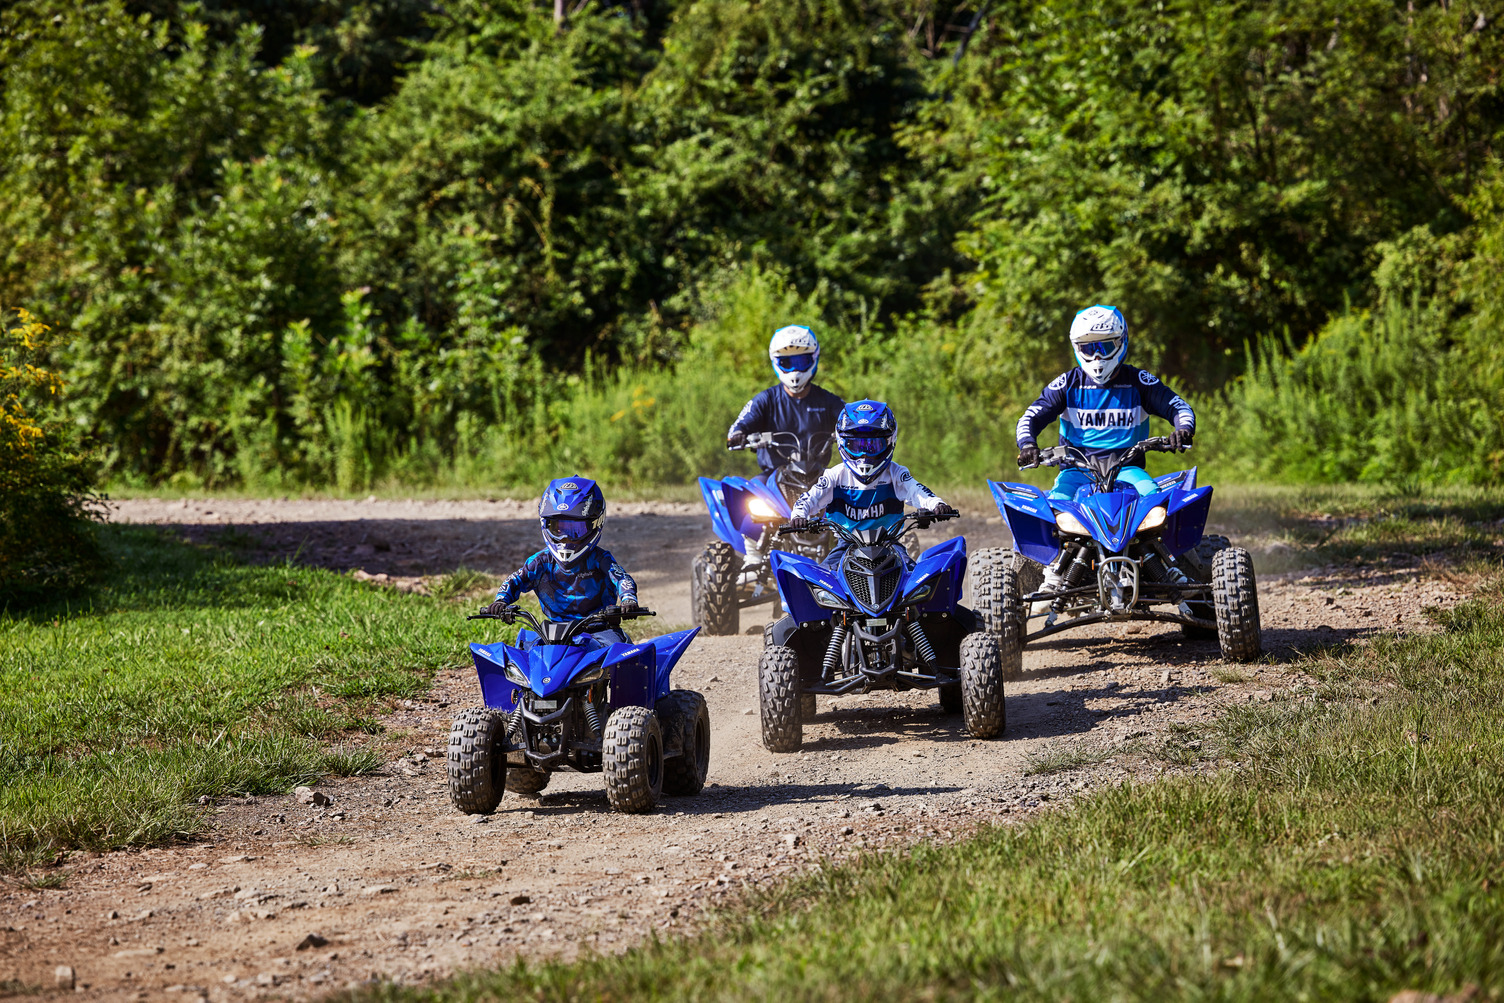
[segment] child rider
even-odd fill
[[[892,462],[896,439],[896,418],[885,403],[866,399],[844,406],[837,423],[837,440],[842,463],[827,469],[810,489],[795,502],[789,525],[796,530],[806,529],[816,514],[827,513],[856,528],[865,528],[885,518],[903,513],[905,504],[942,516],[956,511],[914,478],[907,468]],[[826,566],[836,568],[849,545],[844,541],[826,558]],[[913,557],[901,548],[911,566]]]
[[[1076,314],[1069,335],[1077,366],[1052,381],[1021,417],[1016,428],[1019,467],[1032,466],[1040,460],[1036,437],[1052,420],[1060,419],[1059,442],[1077,447],[1089,454],[1124,450],[1147,438],[1151,415],[1171,421],[1170,444],[1177,451],[1191,446],[1195,431],[1195,416],[1189,405],[1149,372],[1123,363],[1129,345],[1126,320],[1115,306],[1094,305]],[[1049,497],[1069,501],[1092,481],[1087,471],[1062,467]],[[1118,473],[1117,480],[1145,495],[1158,490],[1152,477],[1140,466],[1127,466]],[[1044,589],[1049,592],[1064,585],[1064,575],[1057,565],[1045,569]],[[1031,613],[1041,612],[1049,603],[1036,603]],[[1183,580],[1180,572],[1171,565],[1170,576]]]
[[[496,600],[482,611],[511,620],[509,612],[524,592],[534,592],[546,619],[553,621],[577,621],[597,612],[626,613],[638,608],[635,582],[605,549],[598,547],[606,511],[603,493],[594,481],[577,477],[551,480],[540,500],[539,514],[545,548],[527,559],[522,567],[507,578],[498,590]],[[628,639],[619,628],[604,627],[583,636],[597,644],[627,643]]]

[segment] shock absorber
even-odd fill
[[[603,731],[598,710],[587,694],[583,700],[583,705],[586,722],[592,738],[599,737]]]
[[[1065,573],[1066,588],[1077,588],[1087,584],[1090,580],[1091,565],[1089,550],[1085,545],[1077,548],[1075,557]]]
[[[843,649],[848,632],[847,627],[843,624],[834,626],[822,664],[822,678],[827,682],[834,678],[837,670],[841,665]]]
[[[510,715],[507,730],[508,737],[515,741],[521,741],[523,732],[523,706],[520,699],[518,705]]]
[[[933,667],[936,663],[934,651],[920,623],[916,620],[909,620],[906,627],[920,662],[927,667]]]

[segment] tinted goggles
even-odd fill
[[[547,529],[554,538],[578,541],[587,538],[594,530],[590,523],[585,520],[568,518],[556,518],[547,520]]]
[[[776,365],[779,370],[785,372],[807,372],[815,366],[815,357],[813,353],[804,354],[781,356],[776,357]]]
[[[859,458],[866,458],[880,456],[889,449],[891,441],[888,437],[868,436],[856,436],[842,439],[842,447],[847,454]]]
[[[1089,361],[1111,357],[1117,352],[1121,344],[1119,338],[1076,345],[1076,350],[1082,359]]]

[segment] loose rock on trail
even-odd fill
[[[373,980],[420,982],[518,957],[571,956],[583,948],[609,951],[690,928],[707,905],[790,872],[882,847],[958,837],[980,824],[1019,821],[1099,786],[1159,773],[1165,765],[1135,751],[1247,701],[1301,699],[1310,683],[1286,663],[1296,652],[1384,630],[1420,628],[1422,606],[1454,603],[1461,592],[1410,567],[1379,568],[1331,568],[1260,575],[1266,663],[1235,668],[1220,662],[1216,641],[1186,641],[1174,625],[1130,624],[1065,633],[1026,649],[1023,678],[1007,687],[1008,730],[999,741],[973,741],[929,692],[822,698],[800,754],[772,755],[759,744],[756,668],[767,607],[743,611],[744,636],[697,638],[675,672],[676,685],[706,694],[713,730],[709,785],[699,797],[665,798],[656,813],[633,817],[610,811],[599,775],[558,774],[539,799],[508,793],[494,816],[462,816],[448,804],[444,758],[451,715],[480,701],[475,675],[461,650],[424,700],[403,702],[386,721],[393,758],[381,775],[325,782],[285,796],[235,798],[216,805],[212,831],[201,841],[137,852],[74,856],[65,890],[6,889],[0,896],[0,979],[89,997],[234,1000],[258,996],[305,998]],[[462,566],[504,575],[540,546],[534,503],[526,501],[141,500],[113,503],[116,521],[164,525],[195,540],[225,542],[251,561],[293,558],[396,587],[423,590],[426,578]],[[689,622],[689,561],[711,534],[701,507],[677,503],[613,503],[603,543],[637,578],[644,603],[659,612],[652,634]],[[966,518],[920,535],[926,545],[960,531],[973,549],[1008,542],[996,511],[963,508]],[[1091,752],[1084,766],[1048,775],[1028,775],[1031,765],[1075,749]]]

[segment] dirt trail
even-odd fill
[[[876,847],[957,836],[979,823],[1021,819],[1081,792],[1152,768],[1131,753],[1064,774],[1026,776],[1032,758],[1058,749],[1160,739],[1177,726],[1208,720],[1232,702],[1299,698],[1309,683],[1280,662],[1294,651],[1386,629],[1420,627],[1422,605],[1454,603],[1461,594],[1408,566],[1273,574],[1260,580],[1266,648],[1276,664],[1234,669],[1220,662],[1215,642],[1186,641],[1174,627],[1129,624],[1066,634],[1026,650],[1024,678],[1008,687],[1008,731],[1001,741],[976,742],[926,694],[823,698],[800,754],[774,755],[761,748],[755,702],[759,636],[699,637],[676,672],[676,685],[705,693],[712,716],[711,786],[698,798],[667,799],[656,813],[629,818],[609,811],[599,776],[558,775],[540,800],[509,794],[493,817],[464,817],[447,802],[443,757],[451,714],[479,700],[473,669],[444,673],[427,698],[397,709],[388,724],[409,750],[384,775],[322,784],[332,804],[312,807],[292,797],[240,798],[215,807],[215,829],[205,842],[151,851],[79,857],[66,890],[7,890],[0,897],[0,980],[52,988],[55,965],[74,968],[80,994],[91,997],[235,1000],[258,996],[305,998],[369,980],[425,981],[467,968],[632,944],[651,931],[684,931],[708,903],[824,858],[840,858]],[[117,503],[116,520],[177,525],[186,536],[231,541],[255,561],[286,555],[408,587],[460,565],[504,574],[537,547],[537,522],[526,502],[140,501]],[[604,542],[633,573],[663,628],[688,623],[688,561],[709,536],[708,519],[693,505],[643,503],[614,505]],[[941,529],[965,531],[971,548],[1007,542],[996,513],[979,511]]]

